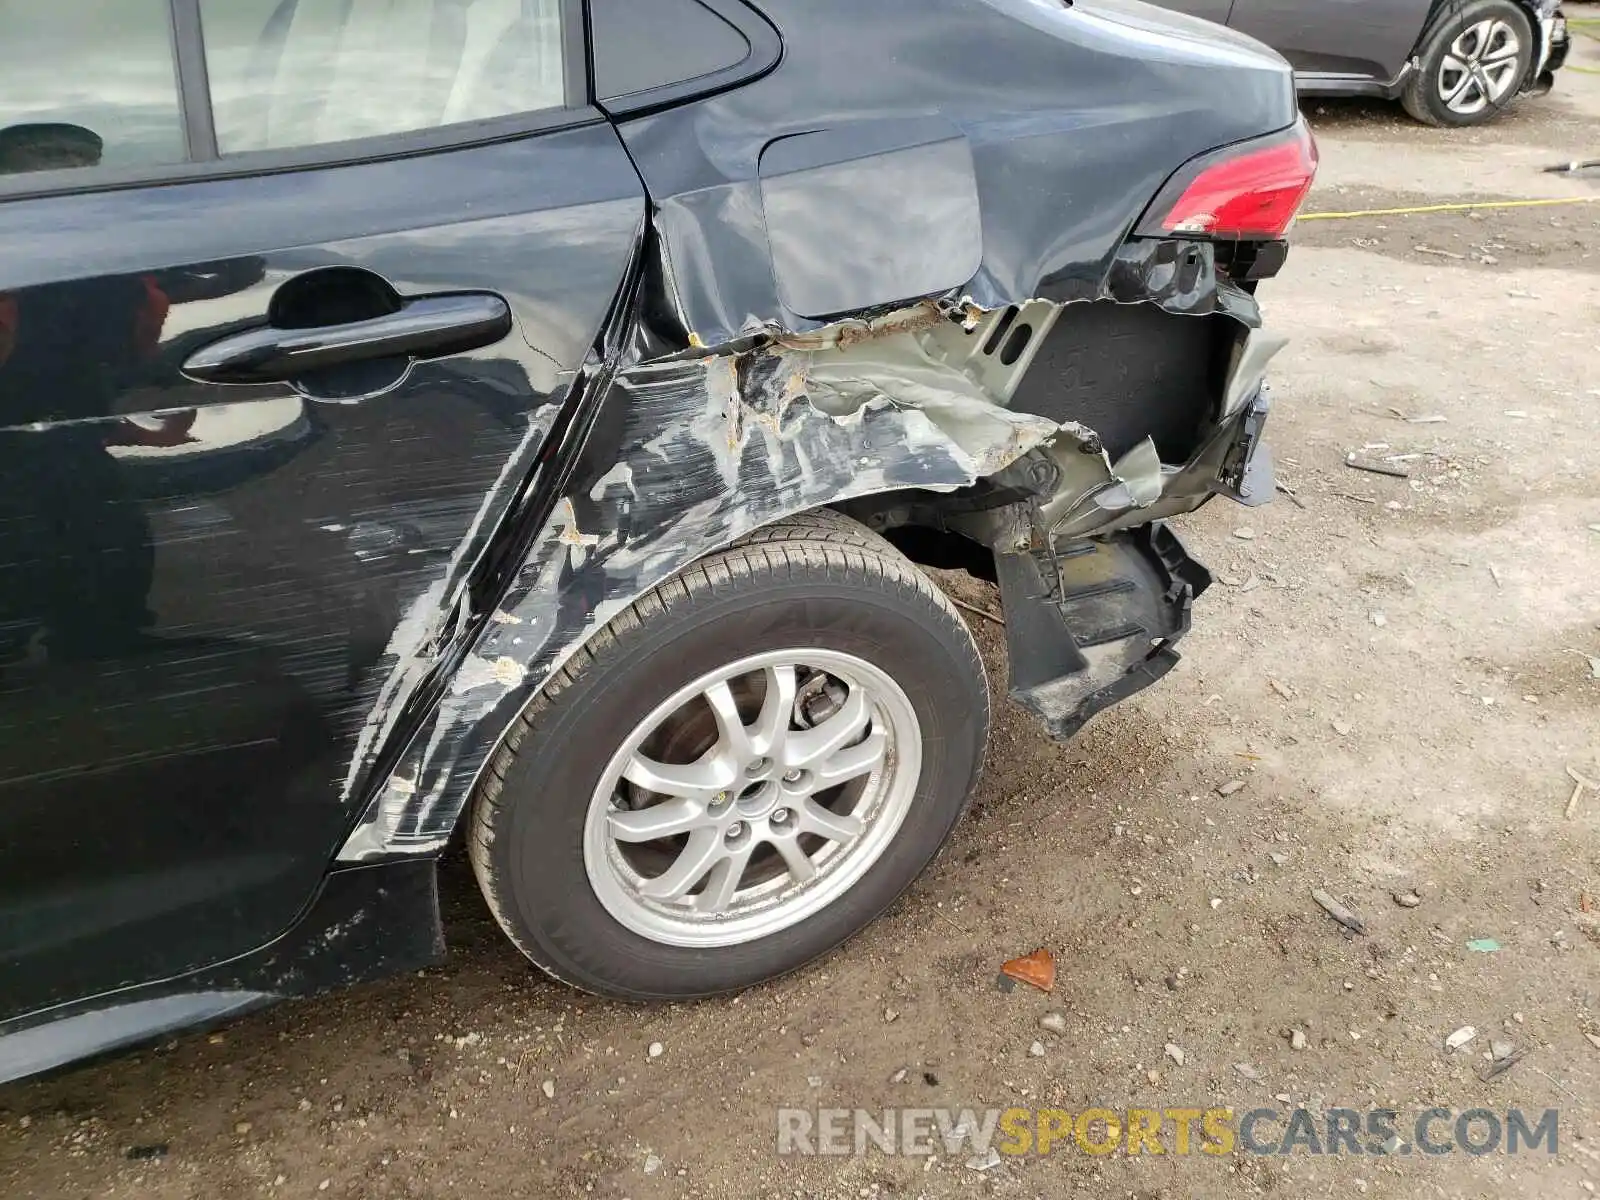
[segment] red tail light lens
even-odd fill
[[[1190,165],[1170,182],[1151,211],[1160,232],[1232,240],[1276,240],[1284,237],[1313,183],[1318,163],[1318,152],[1310,130],[1302,119],[1289,131],[1261,141],[1245,143]],[[1174,190],[1179,192],[1175,200],[1168,201]]]

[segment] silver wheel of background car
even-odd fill
[[[1463,116],[1470,116],[1498,103],[1518,85],[1522,64],[1522,47],[1518,32],[1506,20],[1491,18],[1478,21],[1465,29],[1454,40],[1440,62],[1436,82],[1439,98],[1450,110]]]
[[[912,805],[922,766],[922,737],[915,710],[903,689],[881,669],[857,657],[833,651],[796,649],[747,657],[693,681],[656,708],[627,735],[605,769],[589,805],[584,832],[584,857],[589,883],[605,909],[626,928],[657,943],[711,948],[749,942],[798,924],[829,906],[862,877],[889,847]]]

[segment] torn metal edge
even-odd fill
[[[1166,465],[1147,441],[1113,463],[1091,429],[1007,409],[1008,392],[942,356],[936,340],[948,328],[968,330],[996,311],[954,294],[799,334],[771,329],[719,346],[647,354],[635,299],[622,300],[550,435],[572,453],[540,453],[541,461],[568,464],[526,543],[489,610],[474,617],[474,636],[434,677],[438,685],[403,750],[365,774],[353,764],[350,777],[382,780],[337,857],[348,862],[438,850],[448,840],[492,752],[518,712],[597,631],[645,594],[693,563],[766,525],[808,510],[902,489],[944,493],[973,485],[1033,452],[1048,454],[1061,469],[1058,484],[1039,506],[1051,540],[1102,534],[1194,508],[1215,492],[1239,497],[1265,412],[1261,376],[1284,340],[1262,332],[1253,296],[1216,275],[1208,258],[1198,268],[1210,291],[1181,270],[1138,302],[1126,273],[1105,299],[1148,303],[1191,314],[1227,313],[1244,327],[1212,434],[1186,464]],[[1067,303],[1028,299],[1057,316]],[[392,713],[379,717],[390,734],[399,723]]]

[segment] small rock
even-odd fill
[[[1041,1041],[1036,1040],[1031,1043],[1028,1053],[1031,1057],[1044,1057],[1045,1053],[1045,1048]]]
[[[1173,1060],[1176,1064],[1180,1066],[1184,1065],[1185,1059],[1185,1053],[1182,1048],[1173,1043],[1167,1043],[1164,1048],[1166,1055]]]
[[[901,1067],[892,1074],[889,1078],[890,1084],[900,1084],[905,1082],[909,1075],[909,1068],[905,1067]]]
[[[1047,1031],[1059,1035],[1064,1035],[1067,1031],[1067,1022],[1065,1014],[1057,1011],[1052,1011],[1044,1014],[1039,1021],[1040,1026]]]
[[[1324,889],[1314,889],[1311,894],[1314,901],[1331,917],[1341,925],[1359,935],[1367,932],[1364,922],[1354,911],[1340,902]]]
[[[985,1154],[973,1156],[967,1160],[966,1165],[968,1169],[980,1172],[986,1172],[1001,1166],[1002,1160],[998,1148],[991,1146]]]
[[[807,1083],[810,1088],[817,1089],[823,1087],[824,1079],[820,1076],[813,1075],[807,1077]]]
[[[649,1046],[647,1051],[648,1057],[652,1059],[660,1057],[664,1054],[665,1046],[660,1042],[652,1042]]]
[[[1226,798],[1235,795],[1247,785],[1244,780],[1234,779],[1217,786],[1215,790],[1219,796]]]
[[[1236,1063],[1233,1067],[1237,1073],[1248,1080],[1257,1081],[1261,1080],[1261,1073],[1252,1065],[1248,1063]]]
[[[554,1080],[548,1079],[541,1084],[541,1091],[547,1099],[554,1099],[556,1087]]]
[[[1490,1043],[1490,1058],[1495,1061],[1500,1061],[1510,1057],[1515,1052],[1515,1047],[1510,1041],[1501,1039],[1492,1039]]]
[[[1370,614],[1373,625],[1380,628],[1386,627],[1388,622],[1385,614],[1381,612],[1375,611]]]
[[[1289,861],[1289,854],[1275,851],[1269,853],[1269,858],[1275,866],[1281,867],[1286,866]]]
[[[1520,1024],[1524,1023],[1524,1014],[1519,1011],[1512,1014],[1512,1018],[1516,1023]]]
[[[302,1097],[298,1102],[297,1107],[298,1111],[303,1112],[309,1112],[312,1107],[312,1102],[307,1098]]]
[[[1584,1035],[1593,1047],[1600,1051],[1600,1034],[1587,1032]]]
[[[1335,732],[1342,736],[1350,736],[1353,731],[1353,727],[1350,723],[1338,720],[1332,720],[1331,725]]]
[[[1307,1045],[1307,1038],[1305,1033],[1299,1029],[1292,1029],[1290,1036],[1290,1045],[1292,1050],[1299,1051],[1304,1050]]]
[[[884,1021],[887,1023],[892,1023],[896,1021],[900,1015],[897,1010],[887,1007],[884,1011]]]
[[[1213,911],[1219,909],[1223,902],[1221,898],[1214,897],[1209,901],[1210,907]]]
[[[647,1155],[644,1164],[644,1172],[648,1175],[653,1175],[660,1171],[664,1161],[656,1154],[651,1153]]]
[[[1467,1044],[1476,1037],[1476,1029],[1471,1026],[1465,1026],[1457,1030],[1447,1037],[1444,1044],[1446,1051],[1453,1051]]]
[[[1234,531],[1233,536],[1237,539],[1244,541],[1250,541],[1255,539],[1256,533],[1252,528],[1246,527],[1241,527]]]
[[[318,1188],[319,1191],[327,1191],[331,1185],[331,1178],[320,1181]]]
[[[1416,890],[1404,892],[1397,892],[1393,894],[1394,903],[1404,908],[1417,908],[1422,902],[1422,898]]]
[[[252,1127],[251,1122],[242,1120],[236,1123],[235,1128],[236,1134],[243,1135],[248,1134]]]

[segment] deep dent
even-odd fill
[[[1254,436],[1241,452],[1241,431],[1265,418],[1263,372],[1283,341],[1262,332],[1254,297],[1216,273],[1208,246],[1197,268],[1192,246],[1130,243],[1107,281],[1101,302],[1144,303],[1187,315],[1227,314],[1238,323],[1237,341],[1215,427],[1185,462],[1164,464],[1149,438],[1113,461],[1093,429],[1010,409],[1007,401],[1027,363],[1002,374],[979,369],[963,348],[1003,308],[982,306],[960,292],[798,333],[770,327],[709,348],[691,332],[687,348],[650,355],[635,338],[603,396],[577,468],[447,687],[374,791],[339,857],[345,861],[434,852],[448,840],[495,745],[517,713],[596,631],[645,594],[695,561],[763,526],[807,510],[891,492],[949,493],[997,475],[1030,455],[1050,460],[1016,537],[1037,543],[1096,535],[1190,510],[1217,492],[1255,504],[1246,479]],[[390,645],[397,676],[415,671],[448,637],[407,622],[408,646]],[[1037,298],[1020,303],[1044,321],[1057,319],[1070,304]],[[368,746],[394,727],[394,713],[374,712]]]

